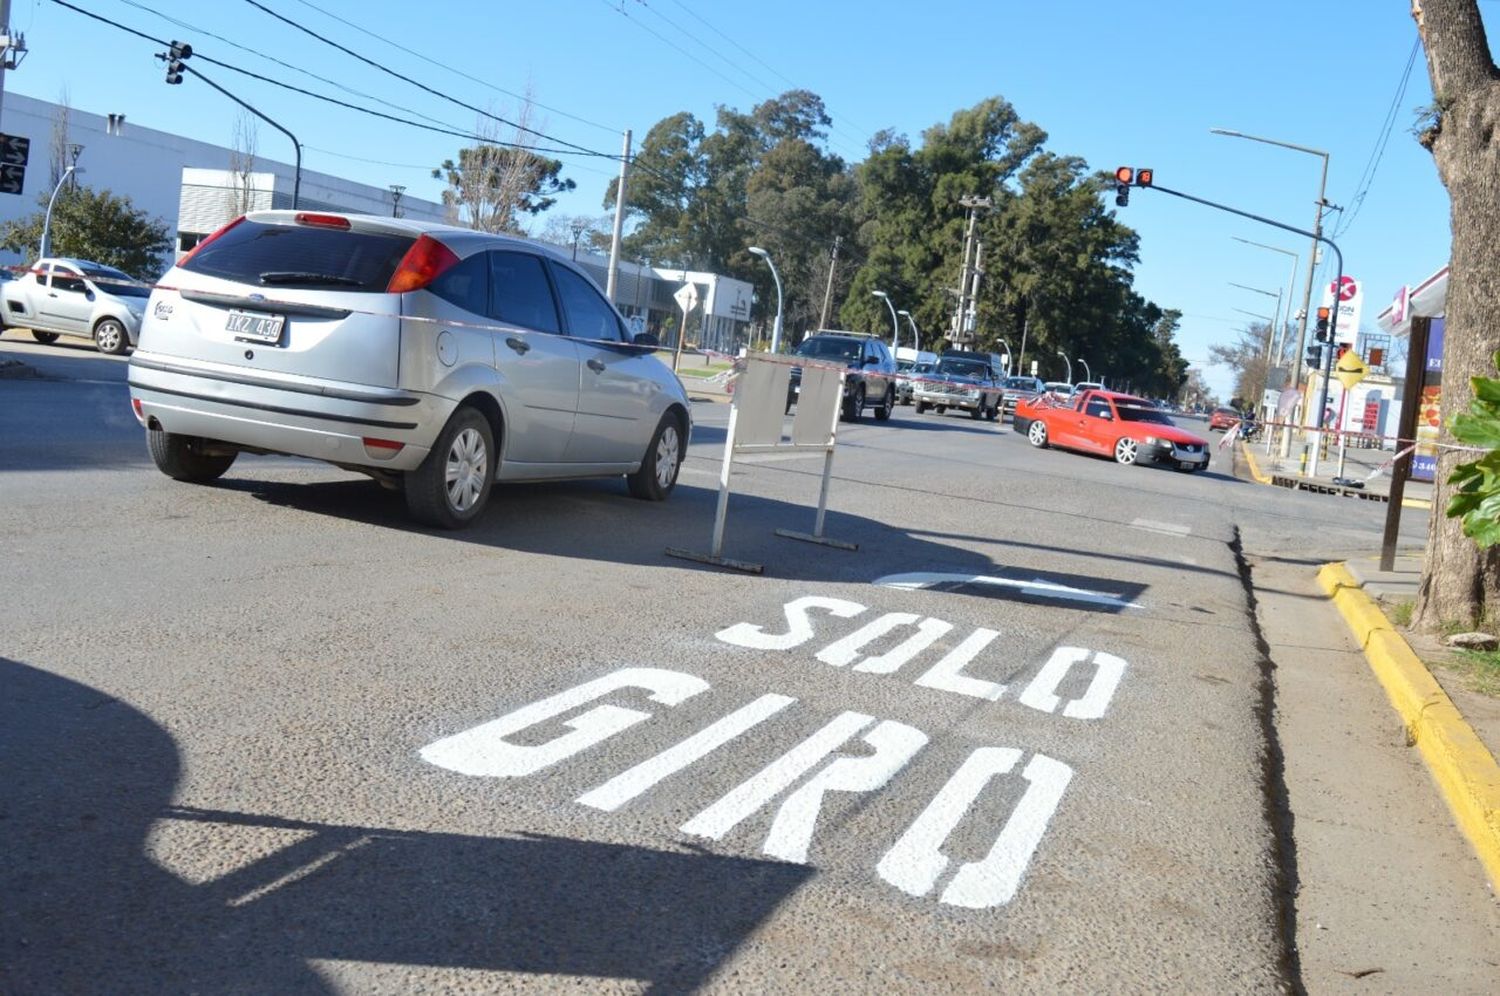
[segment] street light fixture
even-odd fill
[[[919,336],[918,328],[910,312],[906,310],[901,310],[897,313],[906,318],[911,329],[913,337],[913,346],[914,352],[920,353]]]
[[[1285,358],[1288,335],[1292,317],[1292,302],[1296,273],[1300,263],[1300,254],[1286,249],[1234,236],[1233,240],[1252,246],[1257,247],[1292,257],[1292,265],[1285,294],[1286,312],[1281,324],[1280,333],[1280,342],[1274,350],[1274,365],[1279,365]]]
[[[1317,202],[1317,210],[1313,229],[1314,237],[1309,255],[1304,299],[1300,316],[1299,347],[1295,355],[1299,357],[1306,353],[1307,339],[1307,319],[1311,304],[1311,296],[1317,258],[1318,240],[1322,233],[1321,220],[1326,204],[1326,183],[1329,161],[1329,153],[1319,149],[1267,138],[1245,134],[1234,130],[1214,128],[1211,133],[1255,141],[1322,157],[1322,169]],[[1304,410],[1305,418],[1311,420],[1312,413]],[[1314,454],[1312,468],[1316,470],[1316,456]]]
[[[1249,286],[1232,281],[1228,281],[1229,285],[1266,296],[1275,298],[1276,304],[1268,329],[1268,336],[1265,353],[1267,364],[1273,364],[1273,349],[1275,342],[1277,324],[1279,323],[1281,314],[1282,296],[1280,288],[1273,292]]]
[[[1058,350],[1057,355],[1064,359],[1067,366],[1067,381],[1071,386],[1073,383],[1073,379],[1071,369],[1071,362],[1062,350]]]
[[[62,187],[77,170],[76,162],[72,165],[67,166],[60,177],[50,197],[44,218],[44,222],[39,249],[39,259],[48,257],[50,246],[50,223],[55,202]]]
[[[892,351],[895,352],[899,337],[899,321],[897,317],[896,311],[887,293],[881,290],[873,290],[871,295],[883,299],[890,311],[893,324],[893,332]]]
[[[779,352],[779,345],[783,328],[783,309],[782,288],[778,273],[768,252],[763,247],[751,246],[747,250],[752,254],[765,260],[771,270],[777,294],[777,309],[773,327],[771,353]]]
[[[1004,356],[1006,361],[1005,365],[1004,376],[1010,376],[1011,368],[1011,361],[1013,357],[1012,353],[1007,341],[1003,338],[997,337],[998,342],[1004,347]]]
[[[1086,376],[1086,381],[1092,383],[1093,379],[1090,368],[1086,361],[1081,357],[1077,359],[1084,368]]]

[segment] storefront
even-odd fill
[[[1414,318],[1432,318],[1423,366],[1423,377],[1416,422],[1416,451],[1413,456],[1412,479],[1426,481],[1433,480],[1436,466],[1437,442],[1441,427],[1441,387],[1446,297],[1449,269],[1446,265],[1414,287],[1401,287],[1391,304],[1376,318],[1381,331],[1398,338],[1409,338]]]

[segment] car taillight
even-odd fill
[[[351,226],[350,222],[346,217],[329,214],[299,212],[294,217],[295,223],[305,226],[327,228],[342,230],[349,230]]]
[[[178,260],[176,265],[183,266],[196,255],[199,251],[247,219],[243,215],[226,224],[220,228],[199,241],[185,256]]]
[[[362,442],[366,452],[372,459],[390,459],[400,452],[404,447],[404,443],[397,441],[373,437],[363,437]]]
[[[446,246],[427,235],[422,235],[411,247],[399,263],[386,288],[387,293],[403,293],[424,288],[445,271],[460,262],[457,256]]]

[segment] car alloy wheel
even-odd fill
[[[117,355],[125,352],[128,342],[124,328],[117,320],[108,318],[102,320],[95,326],[94,335],[94,340],[97,347],[101,352]]]
[[[1033,421],[1027,431],[1028,441],[1034,446],[1040,448],[1047,446],[1047,431],[1045,423],[1038,421]]]
[[[676,479],[680,457],[680,441],[676,424],[668,423],[664,428],[658,440],[655,455],[655,475],[657,484],[664,490],[670,490]]]
[[[1136,463],[1139,451],[1139,446],[1136,440],[1129,437],[1123,437],[1117,441],[1114,451],[1114,456],[1117,462],[1123,465],[1131,465]]]
[[[455,436],[447,455],[445,475],[446,487],[449,505],[457,513],[466,513],[478,502],[488,475],[488,459],[485,441],[477,430],[471,427],[464,429]]]

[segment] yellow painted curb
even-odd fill
[[[1372,598],[1361,589],[1343,563],[1325,564],[1317,577],[1359,642],[1370,666],[1405,725],[1409,741],[1418,747],[1462,833],[1474,848],[1494,887],[1500,887],[1500,765],[1399,633],[1395,630]]]
[[[1273,483],[1272,478],[1262,473],[1250,449],[1249,445],[1241,441],[1240,447],[1247,461],[1252,476],[1258,483],[1268,485]]]
[[[1429,510],[1433,507],[1431,501],[1417,498],[1403,498],[1402,505],[1409,508]]]

